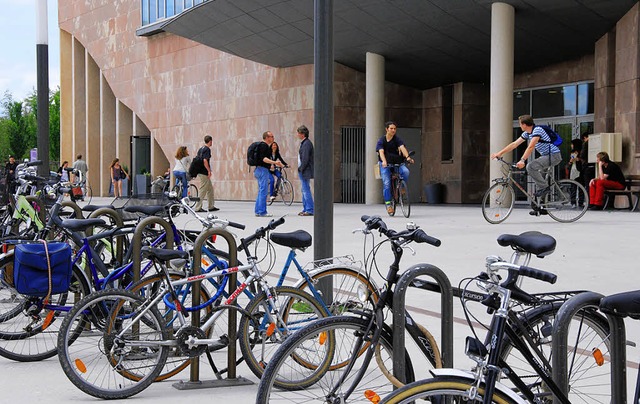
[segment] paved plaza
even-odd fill
[[[483,269],[485,256],[492,254],[509,258],[511,250],[497,245],[496,238],[503,233],[518,234],[525,231],[536,230],[552,235],[557,241],[556,252],[543,259],[533,258],[530,266],[550,271],[558,275],[557,284],[551,285],[526,279],[527,291],[571,290],[586,289],[606,294],[629,290],[640,287],[638,240],[637,234],[640,227],[640,213],[621,211],[589,212],[577,222],[568,224],[557,223],[548,217],[530,217],[527,209],[516,209],[503,225],[490,225],[484,220],[479,206],[443,206],[413,205],[411,219],[387,216],[382,205],[359,205],[335,204],[333,217],[334,255],[350,254],[360,261],[364,258],[363,235],[351,231],[362,227],[360,215],[381,215],[390,228],[401,229],[410,219],[429,234],[442,240],[440,249],[423,244],[413,244],[416,254],[406,251],[403,260],[403,267],[422,262],[430,263],[445,271],[454,287],[464,278],[476,275]],[[98,400],[83,393],[70,383],[61,369],[56,357],[44,361],[32,363],[17,363],[0,357],[0,403],[13,403],[94,402]],[[172,386],[175,382],[189,380],[189,372],[185,371],[172,380],[154,384],[130,401],[136,403],[203,402],[222,402],[253,403],[257,385],[237,387],[181,391]],[[417,320],[439,337],[439,295],[429,292],[410,292],[408,303]],[[253,202],[217,201],[220,217],[246,224],[247,230],[235,232],[239,237],[248,235],[257,227],[268,223],[269,218],[256,218],[253,214]],[[276,217],[286,214],[286,223],[276,231],[289,231],[304,229],[313,234],[314,218],[296,216],[301,209],[300,203],[289,207],[277,203],[268,210]],[[457,367],[469,366],[463,353],[464,340],[469,331],[463,319],[460,304],[458,300],[454,304],[456,318],[454,324],[454,360]],[[636,374],[636,365],[640,357],[640,349],[628,347],[627,355],[634,368],[629,370],[630,385],[628,389],[632,398]],[[385,273],[391,257],[388,247],[382,247],[377,261]],[[288,251],[284,247],[276,246],[278,256],[274,272],[282,267]],[[211,380],[213,376],[205,360],[201,362],[201,380]],[[238,375],[253,381],[258,381],[243,363],[238,368]],[[627,322],[629,340],[640,334],[637,323]],[[313,248],[297,256],[300,262],[305,263],[313,259]],[[179,220],[181,226],[195,227],[197,222],[183,218]],[[93,202],[110,202],[105,197]]]

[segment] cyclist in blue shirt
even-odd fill
[[[410,171],[403,163],[406,161],[413,164],[413,159],[409,157],[409,153],[406,148],[403,141],[396,135],[397,125],[394,121],[385,122],[385,128],[386,134],[379,139],[376,146],[376,150],[378,154],[381,175],[383,183],[383,197],[388,214],[393,214],[393,208],[391,205],[391,168],[387,166],[390,164],[402,164],[398,168],[402,179],[407,183]]]
[[[560,149],[552,143],[550,137],[543,128],[535,125],[533,118],[529,115],[523,115],[518,118],[520,127],[523,132],[520,137],[496,153],[491,154],[491,160],[500,157],[513,150],[526,141],[530,141],[521,159],[515,164],[519,169],[525,166],[525,161],[531,157],[535,150],[541,155],[526,166],[526,170],[528,174],[534,181],[536,185],[535,197],[541,197],[546,192],[548,185],[544,178],[543,172],[548,168],[558,165],[562,160]],[[539,212],[543,214],[546,212]]]

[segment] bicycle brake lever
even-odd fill
[[[402,247],[408,249],[411,251],[411,252],[414,257],[416,254],[415,248],[414,250],[410,245],[406,245]]]

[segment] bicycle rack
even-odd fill
[[[174,245],[174,239],[173,230],[169,223],[160,217],[150,216],[140,221],[134,232],[132,240],[132,251],[133,273],[134,283],[140,280],[140,273],[142,257],[141,256],[142,233],[145,228],[151,225],[159,224],[165,229],[165,249],[173,249]]]
[[[125,225],[121,216],[116,210],[106,207],[101,208],[97,209],[90,214],[87,218],[99,218],[103,216],[108,217],[115,227],[120,229]],[[123,241],[122,237],[116,237],[116,259],[122,266],[123,260]],[[78,207],[80,215],[76,217],[82,217],[81,211]],[[77,207],[75,203],[72,204]]]
[[[611,383],[612,395],[611,399],[613,403],[626,403],[626,336],[623,318],[606,315],[611,333],[610,339],[611,343]],[[568,328],[571,320],[578,311],[585,307],[597,307],[604,296],[595,292],[583,292],[567,300],[559,309],[553,329],[552,352],[566,352],[568,345]],[[565,395],[568,393],[567,366],[567,355],[553,354],[552,359],[552,378]],[[561,402],[554,397],[554,404]]]
[[[74,211],[75,217],[76,218],[83,218],[82,210],[81,209],[75,202],[69,201],[64,201],[61,203],[61,207],[66,207],[70,208]]]
[[[393,316],[393,352],[404,352],[405,346],[405,325],[406,315],[404,309],[400,310],[396,308],[405,307],[405,297],[409,286],[417,277],[425,275],[432,277],[440,289],[441,297],[441,356],[444,368],[453,368],[453,291],[449,279],[441,269],[429,264],[416,264],[408,269],[399,279],[396,285],[393,297],[393,307],[395,308]],[[395,377],[403,383],[407,383],[404,378],[405,372],[405,355],[393,355],[393,373]]]
[[[237,386],[254,384],[250,380],[236,375],[236,358],[237,320],[236,313],[230,309],[228,323],[228,335],[230,343],[227,350],[227,378],[223,379],[204,381],[199,381],[199,358],[192,358],[190,368],[190,378],[189,382],[185,382],[181,381],[173,384],[174,388],[181,390]],[[226,240],[229,248],[229,267],[234,267],[238,265],[237,256],[237,245],[233,236],[231,233],[222,229],[214,228],[203,231],[197,238],[194,245],[193,255],[192,276],[198,276],[201,272],[202,247],[208,238],[214,235],[220,236]],[[200,304],[200,293],[201,281],[193,283],[192,294],[192,303],[195,307]],[[229,275],[229,293],[230,295],[237,289],[237,274],[233,273]],[[200,311],[195,311],[191,313],[192,326],[200,327]]]

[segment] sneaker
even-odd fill
[[[208,213],[208,210],[202,209],[202,208],[195,211],[198,213]]]
[[[395,213],[394,209],[391,205],[387,205],[386,208],[389,215],[393,215]]]
[[[220,209],[216,207],[211,207],[213,208],[209,209],[209,211],[213,211],[213,212],[217,211],[221,210]]]
[[[603,205],[589,205],[589,210],[595,210],[597,211],[605,209]]]
[[[535,209],[531,211],[528,213],[532,216],[548,215],[548,211],[545,209]]]
[[[302,216],[313,216],[313,213],[308,212],[304,211],[302,212],[301,212],[297,215]]]
[[[268,213],[264,213],[266,214],[257,214],[254,216],[259,217],[273,217],[273,215]]]
[[[270,196],[269,199],[271,202],[275,201],[276,197],[277,196]]]

